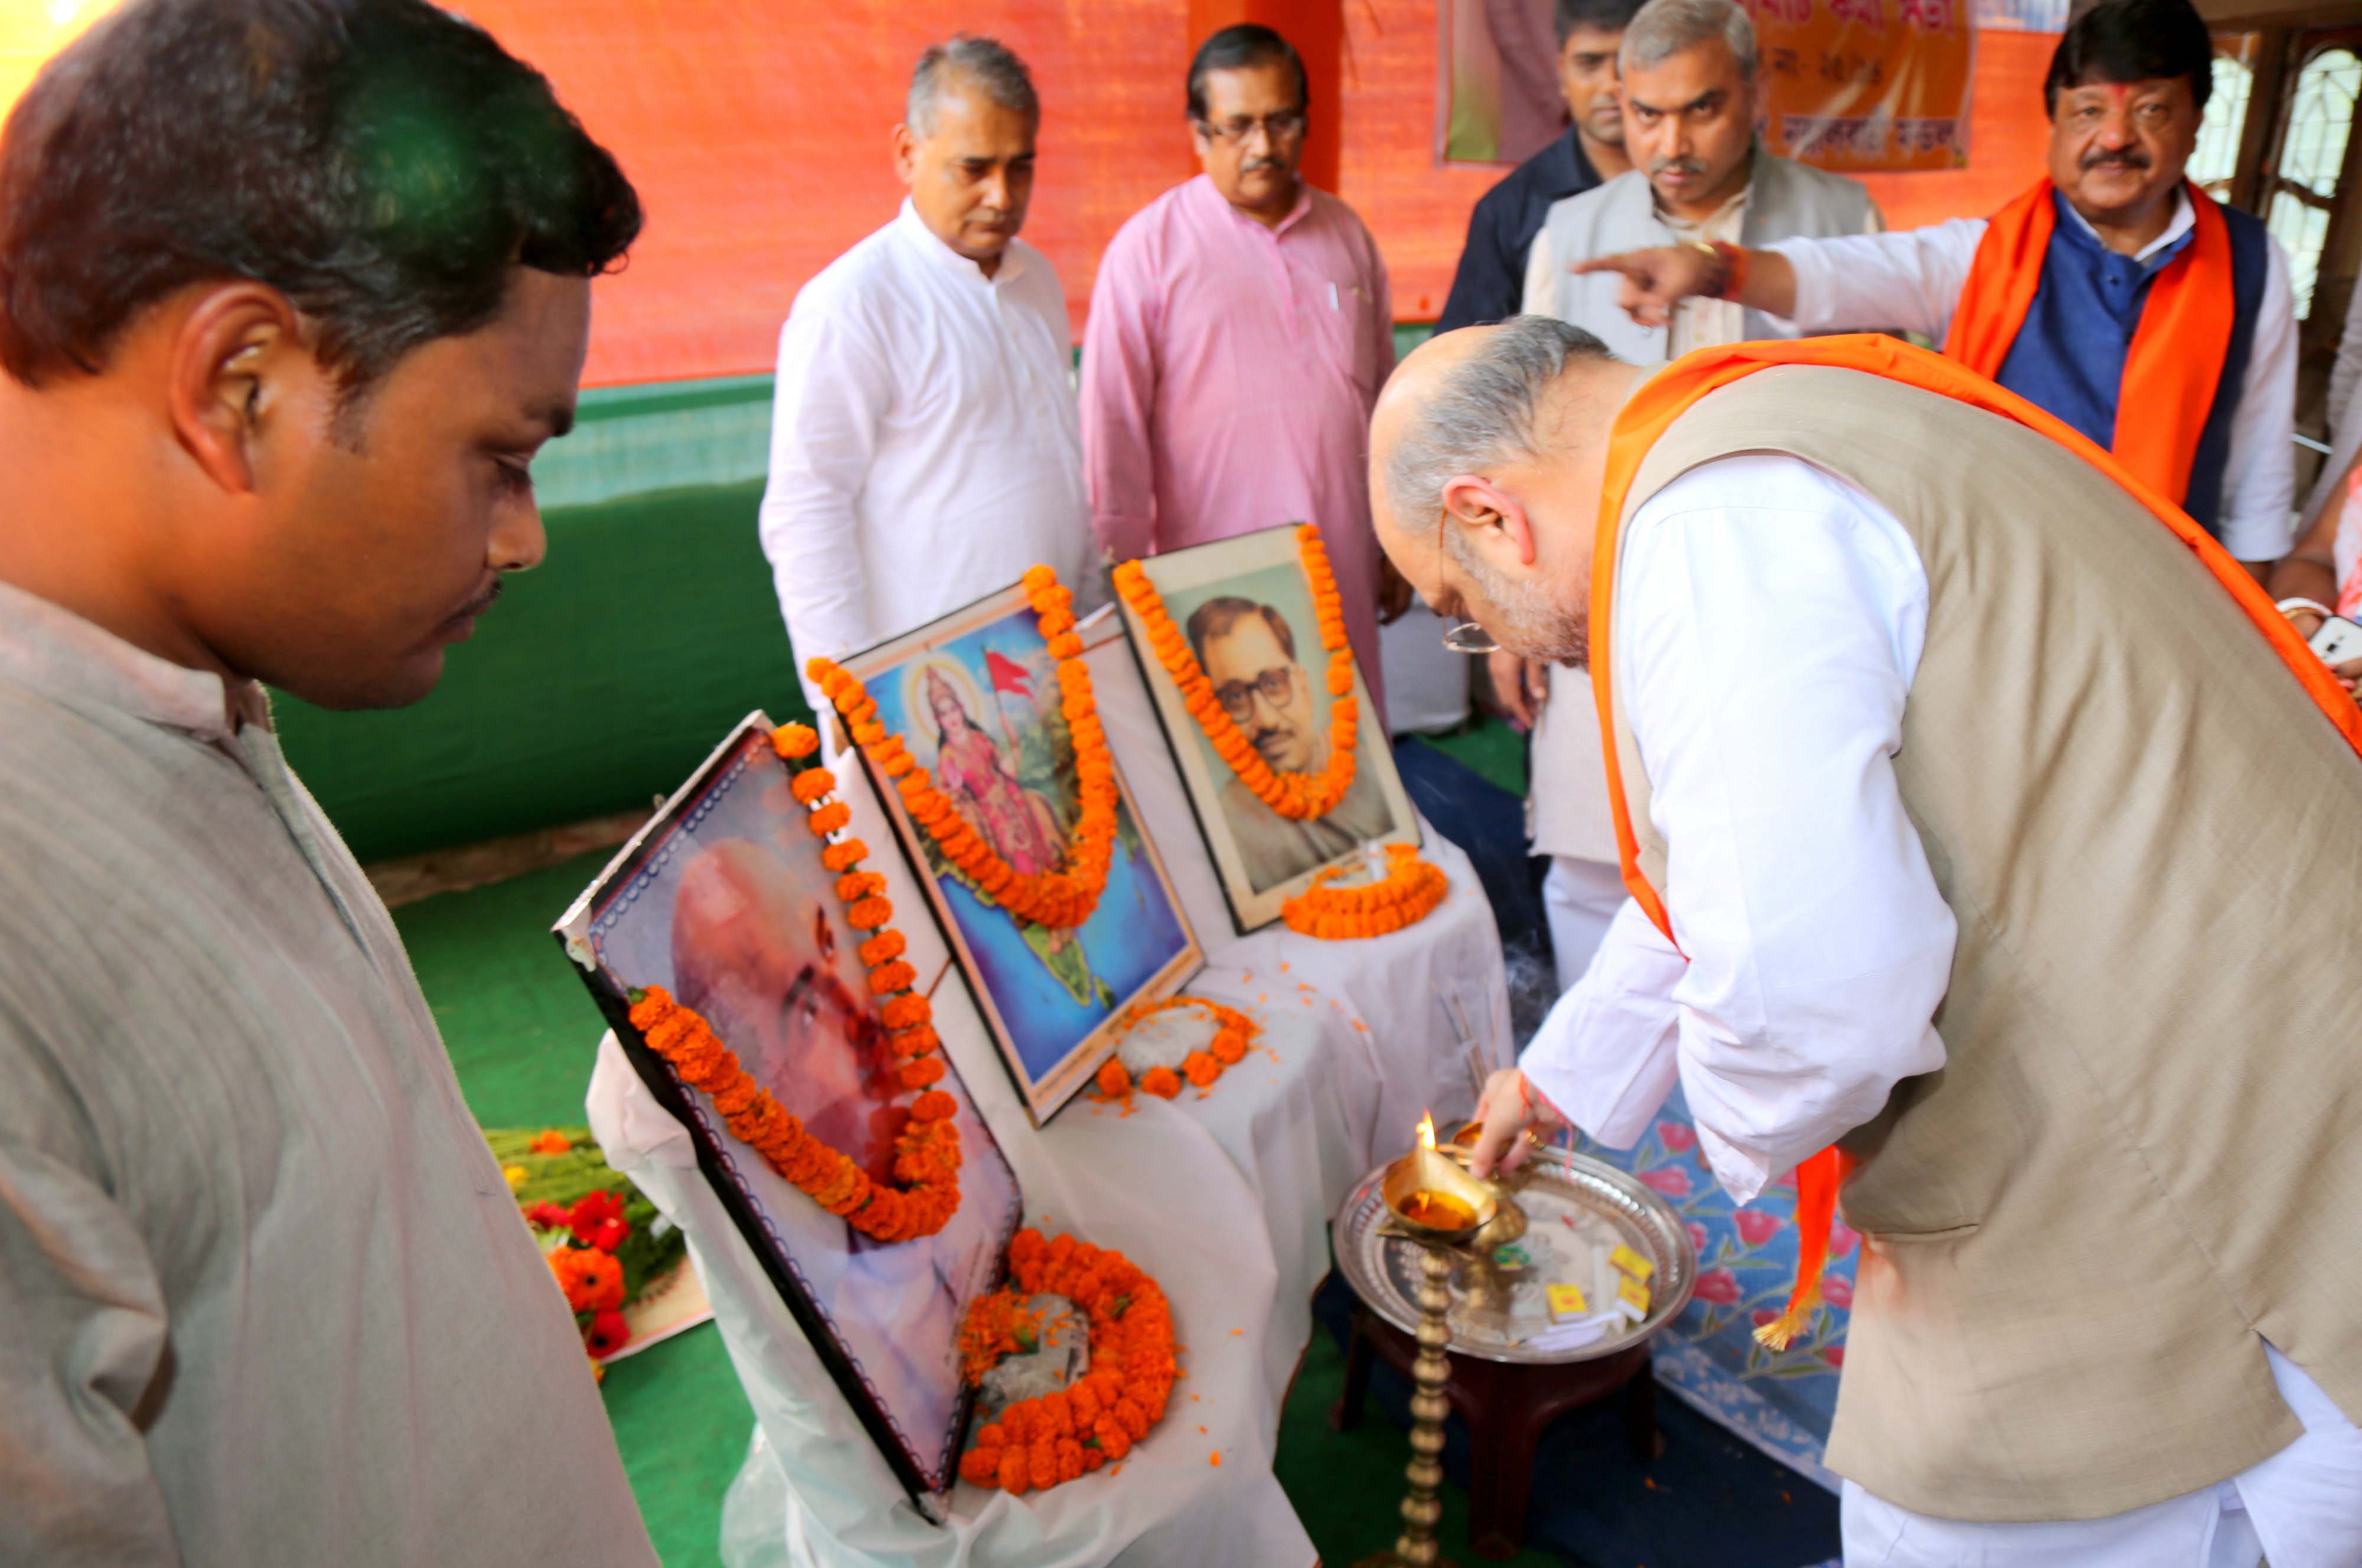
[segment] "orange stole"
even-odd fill
[[[2348,744],[2362,754],[2362,708],[2331,675],[2251,576],[2147,476],[2054,417],[1963,364],[1881,335],[1858,335],[1710,347],[1688,354],[1645,382],[1622,410],[1612,431],[1595,545],[1588,641],[1595,706],[1603,730],[1609,797],[1625,883],[1638,903],[1670,941],[1674,937],[1662,899],[1641,873],[1614,731],[1611,667],[1615,568],[1626,499],[1641,461],[1665,430],[1697,400],[1739,379],[1772,366],[1804,364],[1858,370],[1945,396],[2020,424],[2065,446],[2119,484],[2188,547],[2230,594]],[[1756,1331],[1759,1341],[1783,1350],[1819,1301],[1819,1283],[1839,1187],[1857,1162],[1833,1145],[1799,1165],[1796,1215],[1800,1236],[1798,1276],[1783,1316]],[[2140,331],[2147,333],[2157,308],[2154,293]]]
[[[2111,450],[2120,464],[2179,503],[2185,497],[2198,446],[2212,410],[2234,327],[2235,288],[2228,227],[2213,198],[2192,182],[2187,192],[2195,221],[2191,240],[2153,280],[2122,371],[2120,388],[2137,389],[2142,403],[2136,412],[2120,396]],[[1989,380],[1996,377],[2022,328],[2037,290],[2056,220],[2052,183],[2047,177],[1993,215],[1977,250],[1946,337],[1945,355]]]

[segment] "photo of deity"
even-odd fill
[[[1047,927],[1006,910],[916,822],[897,790],[880,790],[912,856],[932,874],[925,879],[953,944],[972,978],[1010,1074],[1038,1124],[1087,1082],[1114,1046],[1115,1021],[1132,1003],[1166,997],[1198,966],[1202,955],[1154,846],[1142,831],[1118,774],[1114,847],[1105,884],[1088,918],[1073,929]],[[1014,587],[842,663],[877,702],[883,731],[900,736],[910,755],[982,845],[1019,877],[1048,876],[1065,866],[1081,808],[1075,745],[1063,707],[1057,666],[1021,589]]]
[[[1226,715],[1267,768],[1280,775],[1319,775],[1331,767],[1334,701],[1328,682],[1330,663],[1296,529],[1285,525],[1149,558],[1139,562]],[[1140,662],[1242,934],[1269,924],[1322,868],[1350,860],[1374,842],[1418,842],[1419,828],[1359,669],[1352,676],[1358,717],[1352,783],[1330,812],[1304,819],[1284,816],[1260,797],[1221,755],[1151,644],[1137,608],[1127,602],[1123,609]]]
[[[660,987],[705,1021],[746,1072],[817,1140],[849,1158],[875,1183],[894,1185],[896,1145],[914,1096],[901,1086],[845,911],[761,715],[753,716],[619,856],[557,929],[653,1090],[685,1110],[705,1168],[799,1320],[915,1498],[949,1489],[970,1401],[959,1377],[958,1330],[969,1302],[995,1287],[1022,1206],[1015,1177],[948,1058],[938,1087],[954,1097],[961,1153],[958,1207],[938,1232],[890,1244],[869,1238],[790,1184],[730,1131],[708,1097],[681,1084],[622,1017],[635,988]],[[914,985],[933,1000],[934,1027],[948,1039],[984,1027],[957,968],[929,935],[932,962]]]

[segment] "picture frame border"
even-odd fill
[[[1205,964],[1205,950],[1169,869],[1110,745],[1109,762],[1120,805],[1133,825],[1186,945],[1076,1044],[1039,1084],[1031,1083],[1014,1039],[927,857],[921,827],[910,815],[900,792],[864,750],[860,762],[894,827],[942,934],[961,969],[1021,1105],[1036,1130],[1043,1126],[1080,1092],[1116,1050],[1125,1012],[1139,1003],[1164,999],[1178,992]],[[864,682],[876,676],[880,662],[900,665],[889,652],[924,638],[957,636],[1032,608],[1021,583],[1011,583],[836,662]],[[840,719],[831,713],[832,738],[842,746],[853,745]]]
[[[1213,797],[1220,787],[1196,748],[1200,731],[1168,672],[1146,646],[1146,628],[1130,603],[1118,597],[1121,624],[1176,773],[1237,935],[1244,937],[1281,921],[1284,902],[1301,894],[1323,869],[1349,865],[1374,843],[1407,842],[1425,847],[1424,824],[1391,756],[1392,737],[1385,734],[1356,653],[1354,690],[1364,724],[1356,745],[1372,734],[1370,718],[1378,716],[1375,747],[1386,754],[1385,797],[1397,821],[1397,832],[1363,843],[1258,895],[1247,889],[1242,867],[1235,876],[1223,853],[1228,841],[1227,824],[1219,845],[1209,813],[1220,811]],[[1153,574],[1156,564],[1206,552],[1241,548],[1241,541],[1286,534],[1292,541],[1300,524],[1289,523],[1142,558],[1139,564]],[[1300,551],[1292,548],[1286,556],[1300,568]],[[1253,898],[1254,911],[1242,900]],[[1266,904],[1268,912],[1253,917]]]
[[[759,735],[767,746],[774,723],[760,710],[749,713],[621,848],[552,927],[552,934],[610,1026],[628,1062],[656,1101],[689,1132],[699,1169],[818,1358],[922,1516],[939,1526],[948,1522],[964,1435],[971,1424],[979,1391],[963,1383],[940,1448],[940,1486],[929,1476],[925,1461],[853,1355],[842,1345],[759,1197],[742,1172],[735,1149],[744,1147],[682,1084],[669,1064],[647,1045],[630,1018],[630,1001],[589,949],[588,930],[593,908],[607,890],[637,873],[654,852],[657,831],[711,785],[749,740]],[[1008,1175],[1017,1202],[996,1243],[993,1289],[1007,1282],[1007,1249],[1025,1218],[1022,1181],[971,1092],[964,1095],[982,1136]],[[988,1017],[960,963],[953,962],[944,976],[969,989],[979,1018]],[[911,867],[914,880],[927,881],[922,868]],[[958,1073],[945,1055],[947,1071]]]

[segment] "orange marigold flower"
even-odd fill
[[[868,895],[884,891],[884,878],[877,873],[848,872],[837,878],[834,890],[840,901],[851,904]],[[866,856],[866,847],[858,839],[843,841],[825,849],[822,857],[825,864],[830,855],[850,849],[860,849]]]
[[[867,977],[868,988],[873,995],[883,996],[907,988],[916,977],[915,968],[906,961],[897,959],[872,969]]]
[[[1197,1087],[1205,1088],[1216,1080],[1220,1075],[1223,1066],[1209,1055],[1202,1051],[1190,1053],[1185,1059],[1183,1070],[1189,1082]]]
[[[946,1071],[944,1061],[939,1056],[926,1056],[906,1063],[899,1071],[900,1080],[905,1088],[922,1089],[942,1079]]]
[[[864,966],[874,967],[901,955],[906,949],[906,940],[900,932],[889,929],[881,931],[861,944],[858,950]]]
[[[572,1143],[565,1135],[553,1130],[543,1130],[529,1143],[528,1149],[534,1153],[546,1154],[563,1154],[571,1151]]]
[[[823,836],[845,827],[850,822],[850,808],[841,801],[833,801],[813,812],[806,823],[813,834]]]
[[[818,747],[819,738],[816,731],[810,725],[792,722],[777,727],[772,735],[772,744],[777,754],[786,759],[793,761],[811,756]]]
[[[1247,1047],[1245,1037],[1233,1028],[1225,1027],[1217,1033],[1209,1049],[1215,1060],[1226,1066],[1235,1065],[1243,1058]]]
[[[898,997],[887,1002],[881,1010],[881,1020],[889,1030],[898,1031],[911,1028],[928,1021],[932,1015],[932,1002],[925,996],[912,995],[906,997]]]
[[[872,896],[861,900],[853,905],[846,917],[849,924],[859,930],[873,931],[885,925],[892,917],[892,904],[883,897]]]
[[[1160,1098],[1173,1099],[1180,1093],[1182,1086],[1180,1078],[1168,1067],[1159,1066],[1152,1068],[1140,1078],[1139,1087],[1146,1092]]]
[[[998,1478],[1000,1488],[1013,1494],[1022,1494],[1028,1489],[1030,1472],[1026,1449],[1008,1447],[999,1451],[1000,1455]]]
[[[1120,1060],[1111,1055],[1100,1067],[1096,1077],[1097,1087],[1102,1095],[1110,1099],[1121,1098],[1132,1090],[1132,1083],[1129,1074]]]
[[[954,1115],[957,1108],[956,1102],[952,1096],[943,1090],[929,1090],[920,1096],[911,1108],[911,1116],[921,1121],[943,1121]]]
[[[988,1486],[996,1485],[1001,1454],[999,1451],[978,1446],[971,1449],[962,1458],[958,1471],[962,1479],[974,1485]]]
[[[791,782],[791,792],[799,802],[809,806],[831,794],[835,787],[835,780],[827,768],[812,767],[796,773]]]

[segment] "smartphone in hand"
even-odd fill
[[[2362,625],[2341,616],[2330,616],[2311,636],[2308,643],[2317,656],[2333,668],[2362,656]]]

